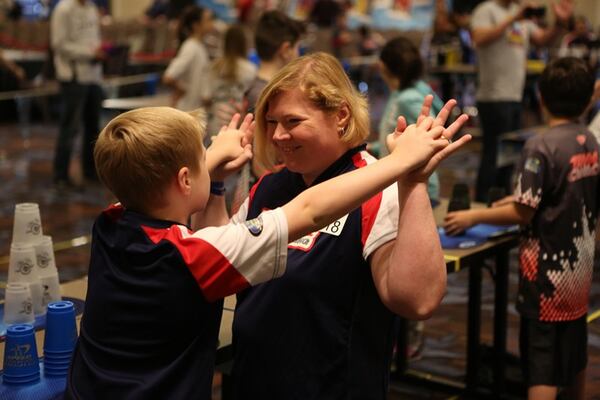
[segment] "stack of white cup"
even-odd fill
[[[34,203],[22,203],[16,205],[13,229],[13,239],[11,245],[7,288],[5,294],[5,309],[4,324],[23,323],[33,323],[36,315],[42,315],[46,313],[46,308],[48,303],[61,300],[58,272],[55,264],[53,246],[51,237],[42,235],[42,230],[39,206]]]

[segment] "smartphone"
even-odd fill
[[[529,19],[534,18],[542,18],[545,16],[546,12],[546,8],[542,6],[538,7],[526,7],[523,14],[525,18]]]

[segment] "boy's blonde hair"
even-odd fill
[[[125,207],[142,211],[164,205],[163,193],[182,167],[188,167],[194,175],[199,172],[199,161],[203,151],[202,140],[206,128],[204,114],[198,111],[187,113],[168,107],[149,107],[134,110],[121,114],[109,122],[99,135],[94,151],[95,166],[100,179]]]
[[[277,73],[263,90],[257,102],[255,116],[256,123],[255,148],[257,160],[267,168],[272,170],[277,161],[275,150],[270,138],[266,137],[266,114],[270,100],[278,93],[299,88],[316,107],[328,113],[336,113],[344,104],[348,107],[350,114],[349,122],[340,140],[354,147],[364,142],[370,133],[367,101],[354,87],[337,59],[331,55],[321,52],[317,52],[293,60]]]

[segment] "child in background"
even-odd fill
[[[120,115],[104,128],[97,141],[94,155],[99,177],[120,202],[104,211],[94,223],[88,289],[79,338],[72,358],[65,399],[111,398],[144,399],[154,398],[209,399],[223,298],[248,287],[280,276],[286,269],[287,244],[334,221],[392,183],[431,168],[466,141],[450,143],[443,137],[444,126],[434,126],[431,118],[390,137],[390,143],[397,148],[385,160],[310,188],[284,206],[263,213],[249,221],[221,225],[224,207],[222,186],[216,183],[243,165],[251,156],[252,115],[247,115],[238,130],[239,114],[214,137],[212,146],[205,151],[203,144],[205,122],[187,113],[167,107],[140,108]],[[192,213],[204,214],[207,228],[193,232],[186,225]],[[222,212],[213,212],[215,204]]]
[[[209,57],[205,46],[202,41],[204,36],[213,29],[211,12],[200,7],[194,5],[186,7],[181,16],[179,22],[179,35],[181,46],[176,56],[170,63],[163,76],[163,82],[173,89],[172,105],[180,110],[189,111],[204,106],[209,96],[207,79],[209,63]]]
[[[381,74],[388,87],[390,94],[379,124],[379,140],[380,156],[387,155],[385,141],[388,134],[394,130],[397,118],[402,115],[408,124],[415,123],[420,114],[423,101],[427,95],[433,95],[433,101],[431,109],[431,115],[436,115],[441,110],[443,103],[428,84],[421,79],[424,68],[418,49],[407,39],[402,37],[397,37],[387,42],[382,49],[379,57]],[[439,176],[434,172],[428,182],[428,194],[432,200],[439,201]]]
[[[228,123],[239,104],[243,104],[245,94],[255,80],[256,74],[256,66],[247,59],[247,50],[246,37],[243,27],[239,25],[233,25],[225,32],[223,55],[211,64],[208,82],[210,87],[211,111],[209,117],[208,132],[218,132],[220,128]],[[231,175],[225,182],[227,204],[229,208],[236,208],[241,200],[233,201],[239,198],[246,198],[249,187],[247,180],[249,167],[245,166],[240,173]],[[209,145],[210,136],[205,138],[205,146]]]
[[[500,201],[492,208],[453,212],[447,215],[444,226],[448,234],[454,234],[478,223],[522,224],[520,254],[520,277],[517,308],[521,315],[520,347],[522,367],[528,387],[528,399],[555,399],[560,388],[567,388],[570,399],[584,399],[587,356],[587,326],[586,319],[592,277],[599,196],[599,183],[598,144],[592,134],[578,120],[588,106],[593,92],[594,78],[584,60],[564,57],[549,64],[540,78],[539,87],[543,107],[548,114],[548,130],[526,141],[518,171],[518,177],[513,195]]]
[[[227,124],[230,118],[223,119],[217,111],[219,107],[222,103],[229,104],[237,104],[242,102],[244,95],[252,83],[256,75],[256,66],[247,60],[247,46],[245,33],[243,28],[239,25],[233,25],[228,28],[225,34],[224,39],[223,53],[221,57],[215,60],[210,67],[208,83],[210,87],[211,111],[209,118],[209,132],[218,132],[221,127]]]

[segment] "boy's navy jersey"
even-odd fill
[[[286,273],[282,278],[250,288],[239,294],[233,327],[234,359],[234,384],[237,399],[384,399],[386,395],[392,343],[391,338],[393,315],[382,303],[375,288],[368,258],[373,251],[396,237],[398,219],[397,186],[393,185],[364,203],[357,209],[317,232],[312,233],[288,245],[288,261]],[[276,173],[264,176],[252,189],[249,199],[242,207],[236,218],[253,218],[265,209],[273,209],[289,201],[307,188],[300,174],[284,169]],[[346,153],[317,178],[315,184],[363,166],[375,160],[360,146]]]
[[[222,298],[249,286],[281,275],[285,271],[287,234],[287,221],[281,209],[263,214],[252,222],[203,229],[194,233],[184,226],[168,221],[157,220],[113,205],[96,220],[94,225],[86,302],[78,340],[68,378],[66,398],[96,399],[210,399],[212,375],[222,308]]]
[[[520,281],[517,308],[525,317],[544,321],[561,321],[576,320],[587,313],[589,293],[592,280],[596,224],[600,196],[598,196],[599,184],[598,144],[593,136],[583,125],[568,123],[551,128],[527,141],[520,164],[515,192],[515,201],[536,209],[532,222],[523,228],[520,247]]]

